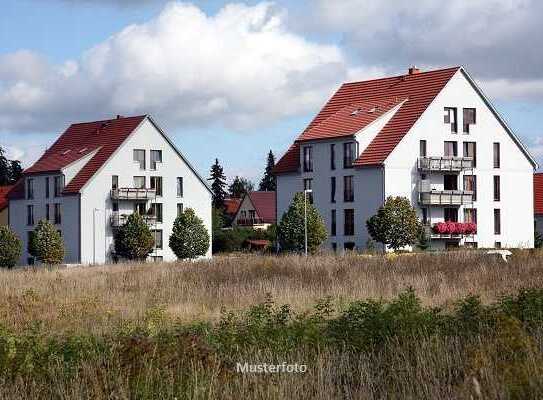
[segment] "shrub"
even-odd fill
[[[380,207],[377,213],[369,219],[366,223],[369,233],[373,239],[387,245],[395,251],[406,246],[416,244],[421,227],[415,210],[411,205],[408,199],[404,197],[388,197],[384,205]]]
[[[21,256],[22,252],[22,243],[20,239],[8,227],[4,226],[0,226],[0,268],[10,268],[14,267]]]
[[[134,213],[129,215],[125,223],[120,227],[115,235],[115,251],[118,256],[130,260],[145,260],[152,251],[155,243],[153,235],[143,217],[138,213]]]
[[[294,198],[287,212],[283,214],[282,218],[278,227],[279,242],[281,246],[282,250],[300,252],[304,250],[305,238],[304,228],[305,224],[304,201],[304,193],[297,193]],[[308,250],[313,254],[327,238],[327,234],[323,219],[314,205],[307,200],[307,238]]]
[[[194,212],[191,208],[187,208],[181,215],[176,218],[171,236],[169,240],[169,246],[179,259],[193,259],[206,254],[209,248],[210,242],[209,234],[202,221]]]
[[[46,220],[40,220],[35,229],[30,236],[29,253],[43,263],[49,265],[53,265],[62,263],[65,253],[63,240],[60,234],[50,222]]]

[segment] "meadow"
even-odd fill
[[[236,255],[215,257],[212,261],[43,269],[0,270],[0,399],[49,398],[147,399],[308,398],[317,399],[440,398],[465,399],[540,398],[543,394],[543,253],[536,251],[518,251],[507,264],[498,258],[476,252],[406,255],[392,257],[353,255],[342,257],[323,255],[313,257]],[[242,374],[236,371],[237,362],[280,364],[284,362],[308,365],[305,373]]]

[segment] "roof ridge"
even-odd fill
[[[373,82],[398,79],[405,77],[411,77],[415,76],[416,77],[427,74],[440,72],[444,72],[452,70],[457,70],[462,68],[462,66],[455,66],[451,67],[442,68],[431,70],[421,71],[415,74],[404,74],[391,76],[387,76],[379,78],[375,78],[363,80],[347,82],[343,82],[342,86],[355,85],[361,83]]]

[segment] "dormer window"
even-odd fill
[[[445,114],[444,115],[444,123],[450,125],[451,131],[451,133],[456,133],[458,132],[457,127],[457,108],[451,107],[445,107],[444,110]]]

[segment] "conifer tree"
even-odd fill
[[[275,158],[273,153],[270,149],[267,159],[267,164],[265,170],[264,175],[260,183],[259,188],[260,191],[276,191],[276,181],[275,177],[272,172],[275,165]]]
[[[209,181],[212,181],[211,186],[212,193],[213,197],[213,207],[219,209],[224,209],[224,201],[227,195],[226,189],[227,185],[226,181],[226,177],[224,174],[223,167],[219,163],[217,158],[211,168]]]

